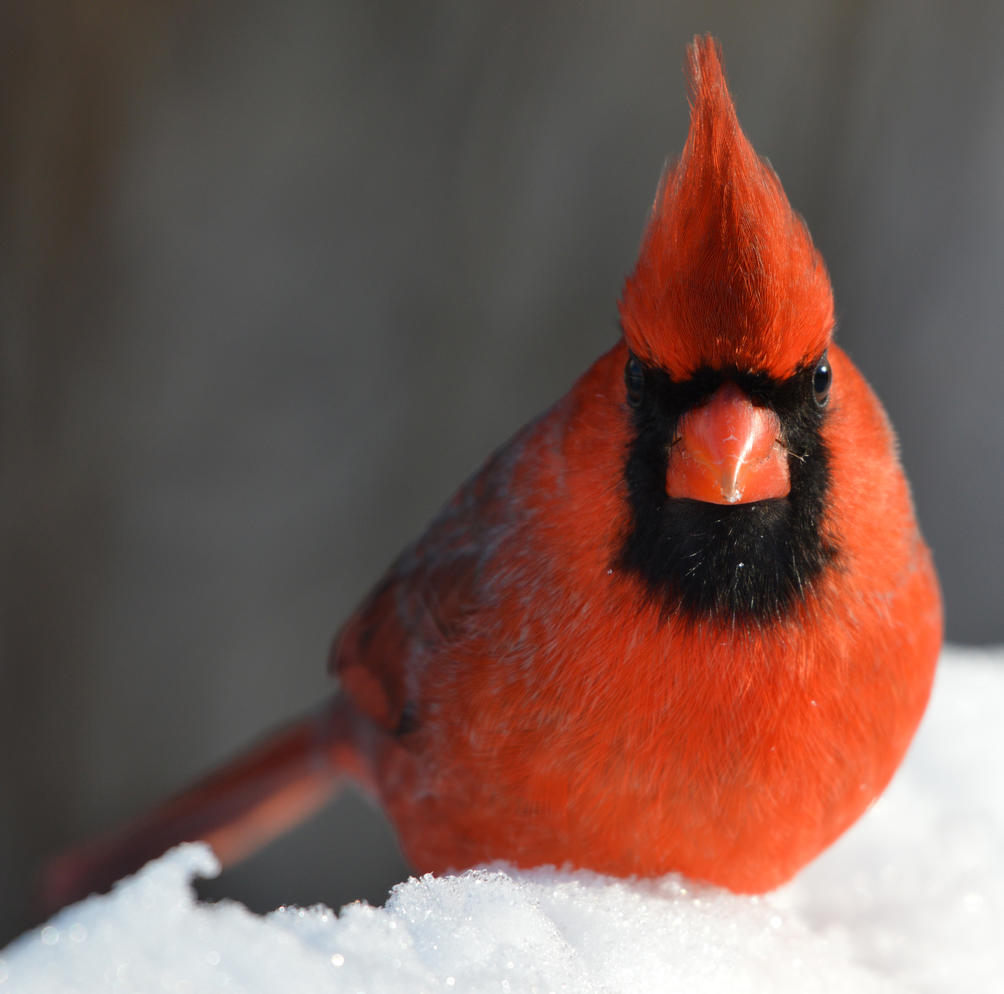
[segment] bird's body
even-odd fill
[[[839,562],[779,619],[703,619],[675,606],[618,561],[631,526],[623,468],[632,428],[622,399],[626,349],[621,344],[597,361],[565,398],[520,433],[465,485],[346,626],[332,656],[346,692],[386,733],[372,753],[379,796],[413,865],[436,872],[502,858],[524,866],[567,863],[617,875],[653,875],[675,870],[740,891],[762,891],[781,883],[841,833],[881,793],[901,759],[925,706],[941,628],[930,559],[911,520],[906,483],[890,455],[893,436],[873,394],[843,355],[834,349],[833,427],[851,432],[859,443],[833,471],[832,501],[845,526],[834,537]],[[757,570],[756,552],[732,568]]]
[[[343,627],[330,658],[342,688],[317,737],[295,730],[137,825],[58,865],[49,894],[59,900],[182,837],[207,837],[235,856],[234,827],[258,818],[268,833],[292,818],[271,801],[289,787],[306,809],[347,771],[378,796],[416,870],[444,871],[502,858],[520,865],[566,864],[624,876],[678,872],[739,891],[763,891],[782,883],[846,829],[882,791],[900,762],[926,705],[941,637],[940,597],[931,559],[920,535],[890,426],[875,396],[845,354],[831,343],[834,309],[826,271],[773,173],[754,153],[737,125],[714,43],[705,37],[690,48],[693,121],[682,159],[663,179],[638,263],[621,299],[622,339],[581,377],[568,394],[500,449],[459,491]],[[333,764],[319,776],[318,754]]]

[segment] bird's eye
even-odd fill
[[[832,381],[832,370],[828,361],[828,355],[824,352],[815,369],[813,377],[813,395],[816,405],[822,408],[827,403]]]
[[[625,369],[625,381],[628,404],[635,408],[640,406],[644,396],[645,380],[644,369],[641,362],[632,354],[628,359]]]

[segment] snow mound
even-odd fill
[[[233,901],[208,906],[195,901],[190,881],[219,871],[216,860],[205,845],[182,846],[118,885],[111,894],[75,904],[0,952],[0,994],[87,994],[146,991],[249,994],[332,992],[383,994],[430,992],[730,992],[988,992],[998,990],[1004,964],[1004,655],[950,650],[940,669],[930,711],[906,762],[887,793],[859,824],[790,885],[762,898],[742,897],[670,876],[657,881],[622,881],[587,873],[489,867],[454,876],[414,878],[394,889],[384,909],[353,903],[337,914],[326,908],[281,908],[261,918]]]

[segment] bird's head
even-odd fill
[[[820,533],[828,480],[824,425],[832,375],[827,352],[834,324],[832,293],[826,269],[801,218],[793,211],[772,168],[757,155],[740,128],[724,76],[717,42],[704,36],[687,49],[692,122],[682,156],[662,177],[636,266],[626,282],[619,307],[628,353],[625,371],[626,400],[633,412],[634,435],[627,470],[634,523],[623,561],[691,608],[760,617],[778,615],[808,586],[834,552]]]

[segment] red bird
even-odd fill
[[[739,127],[714,40],[704,36],[687,51],[693,119],[681,159],[663,176],[637,262],[619,302],[623,336],[554,406],[521,430],[461,487],[420,539],[404,551],[336,638],[330,661],[342,689],[322,714],[301,720],[207,781],[111,837],[65,856],[50,869],[47,897],[55,904],[103,886],[178,840],[204,838],[230,863],[321,803],[349,775],[378,797],[415,869],[438,872],[501,859],[523,866],[566,864],[620,876],[676,872],[741,892],[761,892],[783,883],[845,830],[883,790],[902,758],[925,708],[941,638],[940,594],[885,413],[850,359],[832,342],[834,301],[824,264],[771,168],[757,156]]]

